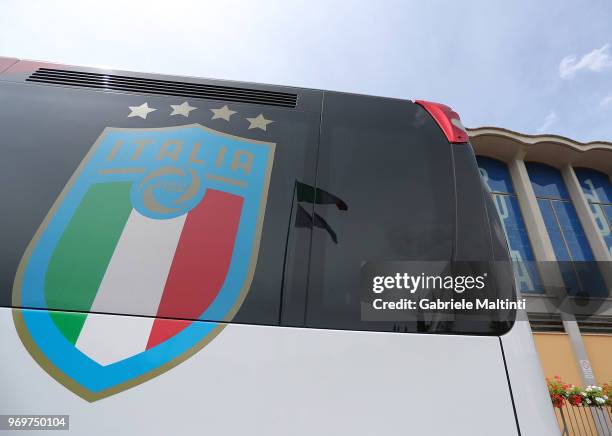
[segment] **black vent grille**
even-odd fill
[[[25,81],[80,87],[150,94],[230,101],[282,107],[295,108],[297,101],[297,94],[281,92],[258,90],[234,87],[143,78],[127,76],[44,68],[39,68],[26,79]]]
[[[528,316],[530,323],[532,331],[537,332],[564,332],[564,328],[559,316],[534,314],[529,314]]]

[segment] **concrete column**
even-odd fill
[[[523,217],[532,246],[536,260],[539,261],[555,261],[556,257],[542,216],[537,201],[525,164],[523,160],[524,152],[521,151],[508,165],[514,188],[517,194],[519,203]]]
[[[544,287],[547,294],[554,295],[554,288],[564,287],[563,279],[559,269],[554,264],[556,256],[540,210],[537,201],[523,158],[525,153],[521,151],[508,165],[513,184],[518,197],[519,203]],[[580,370],[583,381],[586,385],[596,384],[596,380],[589,360],[586,351],[578,325],[573,314],[559,312],[565,330],[569,338],[577,365]]]

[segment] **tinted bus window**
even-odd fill
[[[419,106],[405,101],[332,93],[325,96],[318,165],[317,186],[342,202],[316,202],[314,209],[315,218],[321,225],[313,231],[311,271],[307,303],[306,326],[317,327],[392,331],[399,326],[374,322],[360,322],[359,281],[361,264],[370,261],[408,260],[428,260],[447,261],[451,259],[454,219],[453,173],[449,146],[438,127]]]

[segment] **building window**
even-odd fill
[[[558,262],[567,288],[570,295],[590,295],[594,296],[605,295],[605,287],[594,261],[595,260],[584,231],[559,170],[547,165],[539,163],[526,163],[527,170]]]
[[[590,207],[591,213],[594,219],[598,229],[607,245],[608,249],[612,256],[612,183],[607,175],[595,170],[584,168],[574,168],[575,172],[581,187]]]
[[[539,275],[536,267],[532,248],[520,209],[517,197],[513,187],[511,178],[506,164],[500,161],[478,155],[477,160],[481,176],[491,193],[504,230],[513,262],[515,277],[518,289],[522,292],[539,293],[543,292]]]

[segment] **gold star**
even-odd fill
[[[190,112],[197,109],[196,107],[190,106],[188,102],[186,101],[179,105],[171,105],[171,106],[173,110],[170,116],[177,115],[183,115],[184,117],[188,117]]]
[[[268,124],[274,122],[273,120],[269,120],[264,118],[263,114],[259,114],[257,117],[253,118],[245,118],[248,120],[250,124],[248,129],[258,128],[265,131]]]
[[[148,103],[146,102],[139,106],[130,106],[129,108],[131,111],[129,115],[126,117],[133,117],[137,116],[143,118],[141,119],[146,119],[148,114],[151,112],[156,110],[157,109],[148,107]]]
[[[230,121],[230,116],[238,112],[230,110],[227,105],[226,105],[221,108],[217,109],[210,109],[213,113],[212,120],[217,119],[223,119],[226,121]]]

